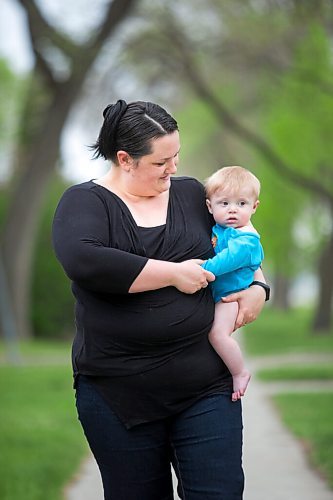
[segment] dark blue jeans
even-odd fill
[[[242,421],[240,401],[232,402],[230,396],[222,395],[214,395],[202,399],[180,414],[152,423],[139,425],[129,430],[125,428],[92,384],[85,377],[79,377],[76,396],[78,413],[86,437],[100,469],[104,488],[105,500],[173,500],[173,493],[171,467],[172,462],[178,478],[178,494],[184,500],[203,500],[207,499],[232,500],[242,500],[244,478],[241,461],[242,449]]]

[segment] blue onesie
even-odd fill
[[[230,227],[224,227],[217,224],[213,227],[212,240],[216,256],[208,260],[201,266],[205,269],[213,273],[216,277],[215,281],[210,283],[214,300],[216,303],[224,296],[248,288],[252,282],[254,277],[254,273],[259,267],[264,257],[264,253],[260,241],[260,237],[257,233],[244,231]]]

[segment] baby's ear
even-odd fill
[[[206,204],[208,209],[211,214],[212,214],[212,212],[211,203],[209,199],[206,199]]]
[[[254,214],[257,208],[260,203],[260,201],[258,200],[256,200],[253,206],[253,212]]]

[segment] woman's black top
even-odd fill
[[[72,352],[74,376],[85,375],[95,384],[126,427],[163,418],[185,409],[205,395],[231,392],[231,377],[225,365],[210,345],[208,338],[214,315],[214,304],[208,287],[193,294],[185,294],[172,287],[138,293],[128,293],[129,288],[150,258],[178,262],[194,258],[207,259],[213,255],[210,238],[213,221],[206,207],[203,187],[197,180],[187,177],[172,178],[166,224],[153,228],[139,228],[125,203],[115,194],[91,181],[71,187],[63,194],[56,211],[53,224],[53,243],[56,254],[72,283],[72,290],[76,300],[75,314],[76,332]]]

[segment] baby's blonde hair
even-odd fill
[[[205,182],[206,196],[210,199],[218,190],[226,190],[234,193],[239,191],[244,188],[248,189],[255,198],[258,199],[260,192],[260,182],[255,175],[245,168],[238,166],[227,166],[218,170],[209,177]]]

